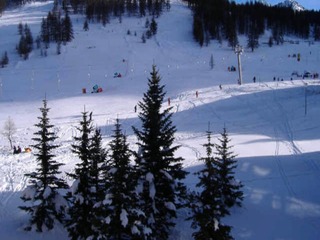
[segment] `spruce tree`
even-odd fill
[[[90,147],[91,154],[90,165],[90,170],[91,184],[94,190],[92,197],[95,203],[96,202],[101,201],[104,197],[105,193],[104,186],[104,180],[102,176],[103,165],[104,165],[107,157],[107,153],[106,151],[102,146],[102,139],[101,130],[97,128],[94,131],[93,138],[92,136]]]
[[[313,28],[313,36],[315,41],[319,41],[320,39],[320,28],[319,24],[320,26],[319,22],[318,24],[315,24]]]
[[[113,138],[109,145],[110,147],[110,153],[108,160],[109,171],[107,177],[109,186],[106,190],[106,197],[103,201],[106,215],[103,219],[107,219],[102,228],[107,239],[113,239],[117,240],[128,239],[132,239],[139,231],[139,226],[135,225],[138,223],[137,218],[137,214],[138,212],[136,208],[137,197],[135,192],[136,184],[134,180],[134,171],[133,167],[130,163],[131,152],[127,143],[125,135],[121,131],[121,126],[118,119],[117,120],[113,136],[111,137]]]
[[[64,43],[69,42],[71,42],[74,37],[73,32],[73,28],[71,20],[67,11],[64,18],[62,21],[62,39]]]
[[[17,48],[17,50],[20,56],[22,56],[24,60],[28,59],[29,53],[30,52],[29,49],[26,39],[24,35],[23,34],[20,38],[19,44]]]
[[[157,31],[157,23],[154,18],[153,16],[151,23],[150,24],[150,31],[152,35],[156,35]]]
[[[109,179],[105,177],[104,173],[105,169],[110,169],[106,166],[107,162],[107,154],[106,150],[102,146],[102,137],[100,129],[96,128],[90,144],[91,157],[90,164],[90,183],[92,191],[91,192],[91,199],[93,204],[93,208],[91,212],[91,223],[93,231],[91,237],[94,239],[99,239],[99,236],[102,236],[104,231],[102,227],[106,226],[103,223],[106,215],[105,210],[103,206],[103,202],[105,198],[107,188]]]
[[[221,190],[223,197],[223,203],[228,209],[236,205],[240,207],[243,199],[243,193],[240,189],[243,187],[242,183],[236,180],[234,174],[234,170],[237,166],[235,156],[231,149],[233,147],[229,145],[231,140],[229,138],[226,128],[224,128],[220,138],[218,138],[219,142],[216,146],[216,160],[218,164],[219,168],[219,179],[221,186]]]
[[[7,51],[5,51],[1,59],[0,64],[2,68],[5,66],[9,63],[9,59],[7,53]]]
[[[45,44],[45,45],[46,50],[49,46],[50,40],[50,34],[49,30],[48,21],[44,18],[43,17],[41,24],[41,31],[40,33],[41,39]]]
[[[215,65],[214,61],[213,54],[211,54],[210,61],[209,60],[209,64],[211,71],[213,69]]]
[[[23,28],[24,30],[23,25],[21,21],[18,25],[18,34],[21,36],[23,33]]]
[[[39,130],[34,133],[35,136],[32,140],[36,142],[32,147],[38,151],[34,153],[35,154],[38,167],[34,172],[24,175],[30,178],[30,184],[23,192],[21,199],[26,202],[30,202],[32,205],[18,207],[21,209],[26,211],[32,215],[29,223],[25,230],[34,230],[41,232],[53,228],[57,221],[62,222],[65,215],[65,209],[67,205],[67,201],[62,195],[62,190],[68,188],[68,186],[64,180],[57,176],[61,173],[58,168],[64,164],[58,163],[54,160],[55,155],[51,152],[59,146],[52,143],[57,139],[52,129],[54,126],[50,124],[50,121],[48,117],[49,108],[47,108],[47,101],[43,99],[43,106],[40,110],[43,116],[37,118],[41,121],[35,125]]]
[[[236,29],[236,25],[235,21],[232,16],[227,16],[225,22],[226,20],[225,27],[225,38],[227,39],[228,43],[229,46],[233,48],[231,49],[235,49],[235,48],[238,44],[238,38]]]
[[[200,191],[191,193],[190,196],[189,206],[193,215],[187,219],[192,221],[191,227],[198,230],[192,234],[196,240],[211,239],[228,240],[232,239],[230,233],[231,227],[221,223],[221,220],[224,216],[229,214],[228,209],[224,207],[222,200],[223,198],[220,186],[220,180],[218,168],[216,161],[213,155],[214,144],[211,141],[211,132],[207,130],[207,135],[208,143],[203,145],[206,149],[206,157],[199,159],[205,163],[203,169],[195,173],[199,178],[199,182],[195,185]]]
[[[146,0],[139,0],[139,11],[140,17],[144,17],[146,14]]]
[[[138,180],[138,188],[140,196],[140,206],[144,213],[145,218],[141,220],[145,228],[140,239],[167,239],[171,228],[175,225],[174,221],[177,209],[181,207],[180,199],[185,197],[186,188],[182,182],[187,173],[182,168],[182,158],[173,156],[179,146],[173,146],[174,136],[176,129],[171,120],[172,115],[170,107],[162,111],[161,109],[165,94],[164,90],[164,86],[160,85],[160,77],[155,65],[153,65],[150,79],[148,79],[148,84],[149,88],[144,95],[143,99],[138,105],[142,111],[138,114],[142,124],[141,129],[133,128],[138,140],[139,151],[135,153],[136,163],[136,172]]]
[[[196,14],[194,14],[193,19],[193,34],[194,38],[198,43],[199,41],[200,46],[202,47],[204,43],[204,34],[203,25],[201,17]]]
[[[25,34],[25,38],[28,50],[28,53],[32,51],[33,47],[33,37],[30,29],[28,25],[26,23],[25,25],[25,29],[24,27]]]
[[[74,137],[75,142],[72,146],[72,152],[76,154],[79,158],[80,162],[76,164],[74,173],[70,173],[69,176],[75,180],[72,186],[71,191],[69,194],[71,205],[68,212],[71,217],[66,222],[66,227],[69,233],[69,237],[72,239],[86,239],[92,237],[95,233],[92,224],[93,215],[92,210],[95,202],[93,198],[94,192],[92,184],[91,171],[90,173],[92,155],[91,150],[91,142],[93,129],[91,115],[88,118],[88,112],[84,111],[82,114],[82,121],[80,121],[80,127],[76,127],[80,134],[80,135]]]
[[[257,28],[256,24],[253,23],[249,25],[249,30],[247,42],[247,47],[251,49],[252,53],[254,50],[254,49],[258,48],[259,44],[259,33],[257,32]]]
[[[84,31],[88,31],[89,29],[89,27],[88,20],[86,19],[83,25],[83,29]]]

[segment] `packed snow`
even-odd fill
[[[158,34],[144,44],[141,40],[146,18],[122,18],[122,24],[116,18],[104,27],[100,24],[90,24],[87,32],[83,30],[84,15],[72,15],[75,40],[62,47],[60,56],[56,54],[56,45],[51,43],[47,57],[41,56],[39,49],[34,49],[26,61],[21,59],[14,48],[19,42],[18,27],[19,22],[29,25],[34,38],[39,34],[41,19],[52,9],[53,1],[28,4],[19,8],[6,10],[0,18],[0,54],[8,51],[9,65],[0,70],[0,124],[1,132],[8,117],[12,118],[17,129],[14,138],[14,146],[30,147],[42,105],[42,100],[46,97],[50,108],[49,117],[58,137],[57,142],[60,146],[55,152],[57,161],[65,164],[61,169],[66,180],[72,185],[65,172],[72,172],[78,159],[70,150],[83,111],[93,112],[94,123],[102,130],[103,144],[107,147],[114,129],[115,119],[119,118],[132,150],[137,150],[132,126],[139,127],[140,122],[134,108],[147,88],[147,79],[154,63],[157,67],[167,93],[163,108],[172,107],[173,121],[177,128],[174,143],[181,146],[176,154],[184,158],[184,168],[190,172],[184,183],[193,190],[198,180],[192,173],[200,169],[203,163],[197,160],[205,155],[206,132],[209,121],[214,143],[225,125],[232,140],[233,150],[237,155],[238,165],[235,176],[244,184],[244,200],[242,208],[234,208],[230,217],[225,218],[224,222],[234,227],[231,232],[235,239],[258,240],[279,239],[283,240],[320,239],[320,83],[319,79],[291,76],[296,71],[300,75],[307,71],[313,74],[320,71],[320,43],[287,37],[284,46],[267,46],[268,32],[260,40],[260,47],[253,52],[246,48],[241,56],[243,75],[243,85],[237,85],[238,72],[229,72],[228,67],[234,66],[238,69],[236,54],[225,43],[219,44],[214,41],[207,47],[200,48],[192,37],[192,13],[181,1],[172,1],[170,11],[158,17]],[[24,175],[36,170],[36,159],[32,152],[13,154],[7,139],[1,134],[0,144],[0,239],[12,240],[27,239],[68,239],[67,231],[59,224],[54,230],[43,233],[25,232],[23,227],[30,217],[17,207],[24,204],[20,198],[29,181]],[[186,209],[179,212],[176,227],[172,230],[171,239],[192,240],[190,222],[184,220],[189,215]],[[100,93],[90,93],[96,84],[104,90]],[[240,36],[240,42],[245,48],[247,39]],[[209,62],[213,54],[214,68],[210,69]],[[114,72],[121,73],[121,78],[114,78]],[[301,54],[301,60],[297,62],[297,54]],[[126,224],[125,213],[121,223]]]

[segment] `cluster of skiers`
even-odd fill
[[[93,86],[93,89],[91,93],[98,93],[103,91],[103,89],[96,84],[96,85]]]
[[[92,92],[90,93],[99,93],[103,91],[102,87],[101,87],[96,84],[93,86]],[[122,77],[121,73],[115,72],[114,74],[114,78],[120,78]],[[83,93],[85,93],[85,89],[84,88]]]
[[[16,147],[15,145],[13,148],[13,154],[18,154],[22,152],[21,148],[19,147],[21,146]]]
[[[228,67],[228,71],[231,72],[235,72],[236,71],[236,67],[232,66],[230,67]]]
[[[28,153],[26,152],[31,152],[31,148],[30,147],[24,148],[24,150],[23,152],[19,145],[17,148],[15,145],[13,148],[13,154],[18,154],[22,152]]]
[[[121,78],[122,77],[121,73],[115,72],[114,74],[114,78]]]

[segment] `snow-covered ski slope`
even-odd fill
[[[49,117],[55,128],[60,146],[56,152],[57,160],[64,163],[63,172],[72,171],[77,159],[69,150],[83,111],[92,111],[95,124],[102,129],[104,145],[108,144],[118,116],[132,149],[136,149],[134,137],[131,126],[139,127],[140,123],[134,108],[147,88],[147,81],[152,64],[156,64],[173,111],[173,122],[177,127],[176,144],[182,145],[176,154],[185,158],[184,166],[191,173],[200,168],[199,158],[205,155],[203,146],[206,142],[205,132],[210,124],[215,140],[225,125],[230,134],[238,162],[236,175],[244,184],[245,199],[241,209],[235,208],[225,221],[233,227],[232,234],[235,239],[262,240],[278,239],[285,240],[320,240],[320,90],[319,79],[304,79],[291,75],[293,71],[320,72],[320,44],[286,37],[287,42],[282,46],[270,47],[266,44],[269,34],[260,39],[260,47],[253,53],[246,49],[241,56],[243,71],[243,85],[237,85],[238,73],[226,70],[231,66],[237,67],[237,57],[226,43],[220,44],[213,42],[207,47],[200,48],[192,39],[192,16],[190,10],[179,1],[173,1],[170,10],[158,18],[158,34],[143,45],[141,40],[146,18],[123,18],[121,23],[115,18],[105,28],[100,24],[90,24],[88,32],[83,31],[84,16],[72,16],[75,39],[61,49],[61,55],[56,55],[56,44],[51,44],[47,57],[43,57],[38,49],[34,50],[27,61],[21,60],[14,48],[19,40],[18,23],[28,24],[35,39],[39,32],[41,20],[52,7],[52,2],[31,3],[19,8],[6,11],[0,18],[0,54],[8,51],[9,65],[0,71],[0,130],[10,115],[18,129],[13,143],[22,147],[30,146],[42,103],[42,99],[46,96],[50,108]],[[0,142],[0,238],[8,240],[29,239],[67,239],[67,233],[61,226],[48,233],[26,233],[21,229],[29,216],[17,208],[24,203],[19,198],[28,181],[23,175],[34,170],[37,164],[32,153],[12,154],[7,140],[1,135]],[[176,228],[172,231],[171,239],[192,240],[190,222],[185,221],[187,214],[187,210],[180,212]],[[192,189],[198,180],[190,173],[185,183]],[[97,95],[89,93],[96,83],[105,90]],[[214,69],[210,69],[209,62],[212,53],[214,60]],[[300,62],[291,55],[299,53],[302,57]],[[246,39],[240,37],[240,44],[246,46]],[[113,78],[115,72],[121,73],[122,78]],[[168,102],[164,101],[163,108],[168,108]],[[88,93],[81,93],[84,87]]]

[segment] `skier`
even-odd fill
[[[17,154],[17,149],[15,145],[13,148],[13,154]]]

